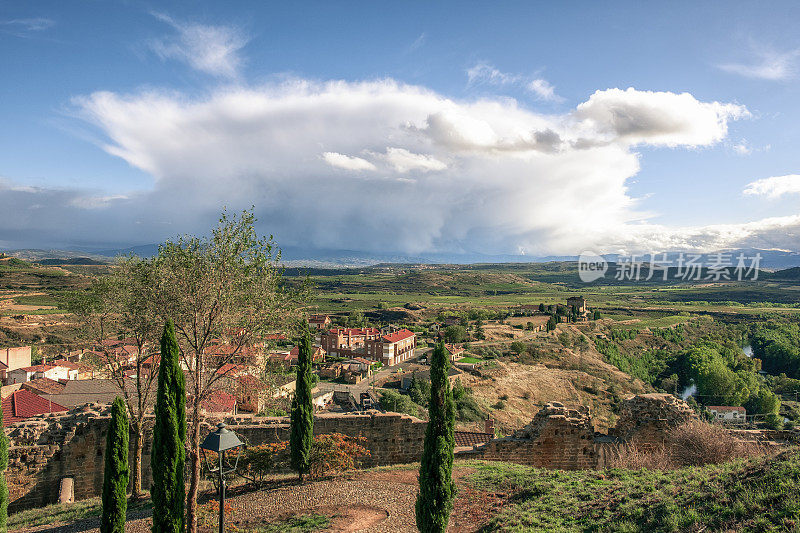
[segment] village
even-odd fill
[[[157,367],[160,355],[156,347],[147,345],[139,346],[135,339],[106,339],[86,349],[70,350],[32,365],[32,346],[23,346],[0,349],[0,375],[6,426],[40,415],[62,412],[88,403],[109,404],[120,394],[120,376],[125,386],[132,389],[137,372],[149,376]],[[408,389],[412,376],[423,380],[430,346],[418,347],[416,333],[402,326],[368,327],[346,327],[335,324],[329,314],[313,314],[308,317],[308,326],[314,332],[313,365],[317,381],[314,391],[315,410],[342,412],[380,408],[380,399],[373,390],[389,383],[402,390]],[[209,366],[220,379],[213,392],[203,400],[203,412],[209,416],[227,416],[264,413],[269,405],[289,405],[294,389],[294,371],[300,349],[282,334],[274,334],[254,345],[227,344],[219,340],[208,348]],[[453,366],[451,379],[475,367],[475,363],[466,356],[463,342],[444,342]],[[569,297],[565,305],[574,321],[586,321],[590,315],[583,297]],[[447,327],[459,325],[460,319],[453,317],[431,325],[433,333],[425,340],[431,343],[446,340]],[[545,331],[552,316],[535,310],[525,333]],[[521,313],[531,313],[523,307]]]

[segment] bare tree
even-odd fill
[[[255,219],[252,210],[237,215],[223,214],[209,238],[186,236],[162,244],[154,261],[156,276],[156,302],[162,318],[171,318],[174,322],[187,375],[187,412],[190,422],[187,445],[190,461],[190,486],[188,495],[187,524],[189,533],[197,532],[197,502],[201,466],[199,454],[201,413],[203,400],[230,382],[222,368],[252,355],[251,351],[267,333],[290,330],[299,327],[301,291],[289,289],[282,282],[282,270],[279,265],[280,253],[274,246],[272,237],[260,239],[254,228]]]
[[[100,370],[113,380],[119,389],[130,414],[130,428],[133,439],[133,463],[131,483],[131,492],[133,499],[142,496],[142,455],[144,439],[144,419],[149,406],[153,385],[158,373],[158,350],[150,350],[158,337],[161,319],[156,312],[153,297],[154,277],[153,262],[135,257],[128,257],[118,261],[110,276],[95,279],[87,292],[73,294],[69,301],[69,309],[83,322],[85,331],[99,357],[94,358]],[[110,345],[109,340],[122,337],[132,344],[135,353],[129,354],[117,345]]]

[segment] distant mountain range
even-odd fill
[[[496,255],[473,253],[430,253],[413,255],[398,253],[375,253],[351,250],[317,249],[312,250],[289,246],[282,248],[282,261],[288,266],[328,267],[369,266],[379,264],[463,264],[486,263],[532,263],[577,261],[579,256],[552,256]],[[27,260],[36,261],[52,259],[76,259],[83,258],[104,263],[117,256],[133,254],[143,257],[151,257],[158,252],[158,244],[149,244],[124,248],[100,250],[51,250],[33,249],[9,250],[5,253]],[[729,255],[734,265],[740,253],[747,258],[748,266],[757,253],[761,255],[760,268],[774,271],[800,267],[800,253],[777,250],[739,249],[721,252]],[[603,257],[610,262],[624,261],[625,257],[618,254],[607,254]],[[675,264],[681,252],[668,252],[667,259]],[[704,254],[702,261],[704,264],[713,263],[714,254]],[[637,260],[648,260],[648,257],[638,256]],[[662,257],[659,253],[657,261]]]

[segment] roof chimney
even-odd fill
[[[487,415],[487,417],[485,421],[485,433],[492,434],[490,435],[494,436],[495,430],[495,423],[494,419],[490,418],[490,415]]]

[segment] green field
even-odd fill
[[[666,327],[686,320],[680,313],[755,316],[766,314],[800,314],[800,291],[796,280],[763,279],[755,282],[689,283],[672,284],[617,282],[609,279],[607,284],[584,284],[579,281],[574,263],[525,264],[471,265],[455,266],[385,265],[355,269],[287,269],[287,282],[294,283],[308,275],[314,289],[313,306],[320,311],[347,313],[354,310],[365,310],[420,304],[435,310],[474,307],[501,308],[529,305],[564,303],[567,296],[582,295],[588,299],[589,306],[615,318],[634,312],[655,313],[653,319],[641,327]]]

